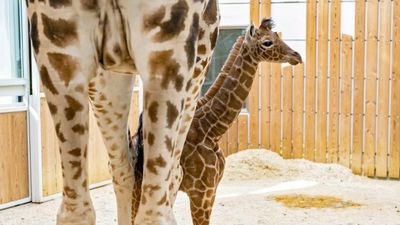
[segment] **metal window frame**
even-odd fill
[[[27,197],[6,203],[0,204],[0,210],[22,204],[30,202],[32,198],[31,177],[31,148],[30,141],[32,140],[30,136],[31,132],[30,133],[31,122],[29,114],[30,90],[30,63],[29,50],[28,25],[26,7],[24,1],[20,0],[20,20],[21,48],[20,52],[21,56],[21,70],[22,78],[2,79],[0,81],[0,96],[23,96],[22,102],[14,103],[4,106],[0,106],[0,113],[27,112],[27,141],[28,145],[27,149],[28,163],[28,180],[29,184],[28,187],[29,191]]]

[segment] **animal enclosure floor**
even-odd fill
[[[353,175],[350,170],[338,165],[313,163],[305,160],[284,160],[277,154],[264,150],[247,150],[228,157],[226,175],[220,186],[212,216],[212,225],[345,225],[400,225],[400,181],[370,179]],[[0,225],[54,225],[60,198],[41,204],[28,204],[0,211]],[[91,191],[92,197],[97,215],[97,225],[116,225],[116,215],[113,188],[109,185]],[[322,207],[316,206],[300,207],[286,207],[283,203],[276,201],[284,196],[303,200],[308,198],[313,199],[318,199],[325,195],[327,199],[338,199],[342,201],[354,203],[351,207],[340,207],[332,206]],[[179,225],[192,225],[187,197],[183,193],[179,193],[174,209]]]

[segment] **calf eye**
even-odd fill
[[[273,42],[270,40],[267,40],[262,43],[264,45],[262,46],[269,47],[273,45]]]

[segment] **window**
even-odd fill
[[[25,43],[22,37],[23,28],[22,9],[24,1],[8,0],[0,1],[0,47],[1,51],[0,58],[0,106],[6,105],[10,105],[14,103],[18,103],[23,101],[23,97],[25,94],[26,79],[20,79],[24,77],[25,70],[23,62],[24,55],[23,52]]]
[[[208,73],[202,89],[201,93],[203,96],[206,92],[212,85],[219,73],[226,60],[233,45],[238,37],[244,32],[245,28],[234,28],[230,29],[220,29],[219,37],[218,38],[216,47],[214,51],[212,59]]]
[[[203,96],[212,85],[218,75],[228,56],[230,51],[238,36],[242,34],[250,23],[250,0],[219,0],[219,8],[221,17],[219,37],[218,38],[216,47],[214,51],[212,59],[206,79],[202,87],[201,92]],[[244,104],[243,108],[247,108]]]

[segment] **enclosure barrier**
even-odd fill
[[[271,64],[265,63],[260,66],[249,97],[248,112],[241,114],[220,142],[227,155],[249,148],[266,148],[278,153],[288,159],[301,158],[324,163],[339,163],[351,169],[356,174],[386,178],[400,178],[400,0],[355,0],[355,37],[341,33],[341,0],[307,0],[307,12],[306,43],[306,62],[302,65],[281,68],[281,64]],[[271,0],[250,0],[250,18],[257,26],[260,19],[271,15]]]

